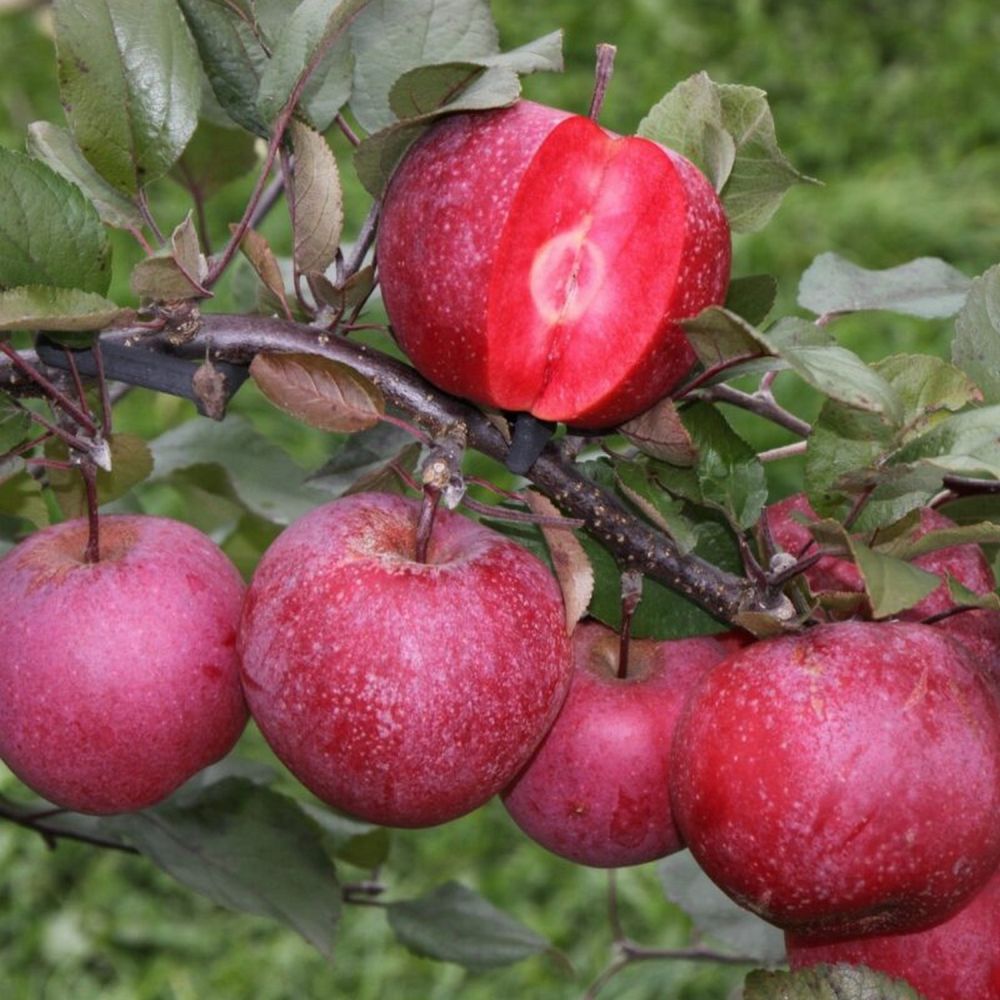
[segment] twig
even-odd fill
[[[596,46],[595,82],[590,106],[588,112],[588,116],[591,120],[596,122],[599,117],[613,73],[614,62],[617,50],[616,46],[602,42]]]
[[[761,416],[803,438],[808,437],[812,430],[811,425],[777,404],[769,393],[761,394],[750,394],[726,385],[721,384],[697,391],[697,397],[703,401],[728,403]]]

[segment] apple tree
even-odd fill
[[[420,955],[481,970],[554,950],[544,937],[456,880],[409,899],[393,892],[389,829],[446,823],[498,795],[528,837],[579,863],[610,869],[660,858],[667,896],[689,910],[697,932],[683,948],[644,947],[623,932],[610,877],[612,958],[585,994],[590,997],[636,961],[684,959],[746,966],[745,997],[998,997],[997,870],[1000,859],[1000,609],[993,560],[1000,537],[1000,265],[974,277],[927,255],[878,271],[825,252],[800,277],[795,310],[782,310],[771,275],[731,273],[731,240],[767,225],[791,186],[812,183],[782,153],[765,92],[696,75],[676,83],[625,138],[598,125],[616,51],[599,46],[594,87],[577,115],[519,100],[523,75],[562,69],[560,32],[505,52],[485,0],[55,0],[53,26],[65,123],[33,122],[22,150],[0,149],[0,543],[0,756],[27,787],[0,802],[0,817],[44,837],[136,853],[221,906],[279,920],[332,959],[337,926],[353,905],[381,906],[401,944]],[[838,320],[878,311],[955,320],[949,355],[889,354],[870,364],[839,342]],[[283,422],[289,451],[228,410],[236,393],[255,394],[259,419]],[[249,715],[276,754],[267,764],[232,750]],[[190,400],[199,415],[162,422],[154,410],[167,399]],[[184,212],[165,218],[157,194],[168,184],[185,191]],[[245,205],[219,202],[225,184],[253,177]],[[793,467],[796,492],[783,498],[769,469]],[[296,460],[296,434],[318,444],[309,473]],[[283,217],[290,233],[287,252],[262,232]],[[775,428],[781,444],[754,447],[757,427]],[[131,405],[143,432],[115,425]]]

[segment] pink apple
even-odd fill
[[[615,136],[589,119],[522,100],[508,109],[450,116],[434,126],[405,157],[388,187],[380,223],[378,258],[382,295],[397,339],[418,370],[439,387],[477,403],[589,428],[615,426],[644,410],[675,386],[691,368],[695,357],[677,321],[723,301],[729,277],[731,252],[728,224],[712,186],[689,160],[645,138]]]
[[[455,513],[438,511],[425,563],[415,559],[419,503],[389,494],[358,494],[319,507],[287,528],[262,558],[249,589],[241,631],[244,686],[252,714],[275,753],[306,786],[327,803],[374,823],[411,827],[439,824],[475,809],[503,788],[529,757],[554,719],[568,687],[571,663],[561,591],[546,567],[517,543]]]
[[[679,850],[683,845],[672,816],[669,797],[669,755],[674,726],[689,689],[709,667],[724,657],[724,649],[710,637],[663,642],[631,640],[627,678],[618,678],[619,636],[601,624],[589,623],[578,626],[573,639],[574,669],[569,694],[553,726],[532,759],[504,794],[505,807],[518,825],[530,837],[558,855],[595,867],[617,867],[647,862]]]
[[[786,935],[789,962],[794,970],[823,963],[863,965],[908,982],[927,1000],[1000,1000],[1000,873],[996,873],[977,895],[952,917],[927,930],[906,934],[883,935],[828,943],[802,942],[792,934]]]
[[[0,562],[0,756],[25,783],[56,805],[89,813],[113,813],[144,808],[166,797],[184,781],[228,752],[244,728],[247,712],[240,688],[236,652],[237,630],[244,588],[238,573],[218,547],[193,527],[164,518],[115,514],[100,518],[100,562],[84,562],[89,529],[85,520],[70,521],[41,530],[8,552]]]
[[[760,641],[716,665],[694,689],[677,726],[672,753],[674,815],[682,835],[707,874],[736,901],[783,929],[826,939],[922,929],[953,914],[992,875],[1000,857],[1000,701],[964,648],[935,628],[913,623],[844,622],[813,627],[799,634]]]

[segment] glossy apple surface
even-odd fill
[[[786,935],[789,963],[794,970],[824,963],[845,963],[866,966],[909,983],[927,1000],[1000,1000],[1000,876],[998,872],[977,895],[952,917],[930,929],[909,934],[882,935],[854,940],[825,943],[800,942],[793,934]]]
[[[631,640],[627,678],[618,678],[619,636],[596,622],[578,625],[573,637],[574,669],[569,693],[554,724],[526,767],[503,795],[504,805],[525,834],[555,853],[579,863],[599,867],[618,867],[643,863],[677,851],[683,846],[671,814],[669,756],[674,726],[688,691],[710,666],[725,656],[723,648],[711,637],[662,642]]]
[[[518,544],[459,515],[442,510],[436,515],[426,563],[415,561],[418,503],[389,494],[358,494],[319,507],[290,526],[264,554],[249,588],[241,630],[244,686],[252,714],[277,756],[306,786],[327,803],[374,823],[410,827],[439,824],[477,808],[506,785],[531,754],[554,718],[568,688],[571,662],[560,589],[545,566]]]
[[[39,531],[8,552],[0,563],[0,756],[27,785],[59,806],[90,813],[114,813],[144,808],[164,798],[190,776],[224,755],[238,739],[248,717],[238,678],[236,639],[244,586],[234,567],[212,541],[188,525],[158,517],[115,515],[100,518],[101,560],[91,564],[83,560],[89,530],[84,520],[69,521]]]
[[[688,160],[647,139],[614,136],[589,119],[521,100],[512,107],[489,112],[448,116],[418,141],[395,173],[384,200],[378,240],[379,275],[384,302],[398,341],[419,371],[440,387],[478,403],[590,428],[613,426],[641,412],[677,384],[693,365],[694,355],[677,321],[723,301],[729,277],[731,252],[728,224],[712,186]]]
[[[795,635],[760,641],[716,665],[695,688],[677,725],[672,754],[674,816],[685,840],[708,875],[735,900],[781,928],[827,939],[920,929],[947,917],[985,883],[1000,859],[1000,702],[963,647],[932,627],[913,623],[842,622],[810,628]]]

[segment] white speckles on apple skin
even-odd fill
[[[88,565],[81,560],[87,536],[86,521],[72,521],[40,531],[9,552],[0,563],[0,755],[25,782],[50,801],[84,812],[111,813],[143,808],[161,800],[193,774],[227,753],[240,734],[248,717],[237,674],[236,635],[244,588],[235,568],[210,540],[189,526],[163,518],[117,515],[101,517],[102,561]]]
[[[702,867],[734,898],[779,926],[829,937],[916,929],[948,916],[983,883],[1000,859],[1000,707],[995,692],[960,647],[932,627],[905,623],[846,622],[812,628],[800,635],[759,642],[713,668],[695,690],[679,724],[673,747],[675,816]],[[819,690],[826,710],[819,720],[812,709]]]
[[[427,564],[412,561],[418,504],[395,496],[372,494],[346,498],[317,509],[288,528],[263,557],[250,587],[240,640],[246,691],[252,714],[277,755],[302,782],[327,803],[375,822],[398,826],[424,826],[445,822],[481,805],[511,779],[542,738],[563,699],[569,679],[569,649],[559,588],[546,568],[516,543],[451,512],[438,511]]]

